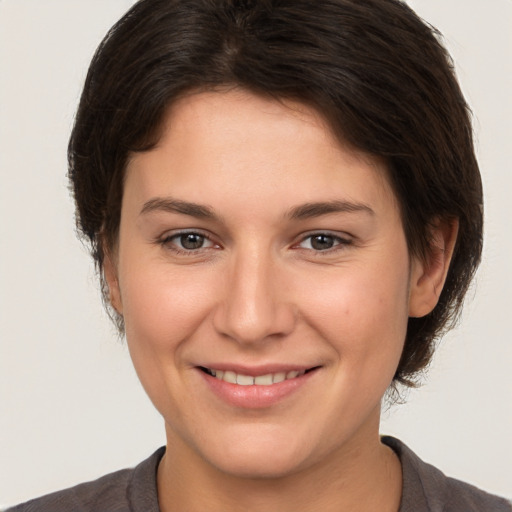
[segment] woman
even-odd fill
[[[482,195],[467,109],[445,52],[431,31],[404,4],[390,0],[315,2],[234,2],[142,0],[109,32],[92,62],[69,145],[70,177],[77,206],[79,228],[91,245],[112,314],[126,338],[138,376],[166,424],[167,446],[137,467],[21,506],[14,510],[248,510],[511,510],[505,501],[447,477],[421,461],[397,440],[379,437],[380,404],[386,390],[397,385],[411,385],[431,359],[435,339],[455,319],[481,255]]]

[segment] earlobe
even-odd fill
[[[431,240],[430,249],[424,260],[413,258],[411,269],[409,304],[409,316],[418,318],[429,314],[437,304],[447,276],[457,237],[459,224],[458,219],[452,220],[439,220],[434,223],[431,230]]]
[[[120,291],[118,279],[117,274],[117,268],[110,253],[106,253],[103,267],[104,277],[109,289],[109,300],[111,305],[118,313],[122,315],[122,304]]]

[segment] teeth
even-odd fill
[[[222,380],[223,380],[229,383],[236,384],[237,382],[237,375],[235,372],[231,371],[225,371]]]
[[[276,373],[263,375],[255,377],[236,373],[232,371],[225,371],[206,368],[207,372],[214,377],[218,379],[232,384],[236,384],[244,386],[253,385],[262,385],[266,386],[282,382],[285,380],[296,378],[305,374],[305,370],[301,371],[278,372]]]
[[[272,374],[266,374],[268,375],[264,375],[255,377],[254,382],[257,385],[271,385],[273,382],[273,378]]]
[[[254,377],[238,374],[237,373],[236,379],[236,383],[240,385],[246,386],[247,385],[253,385],[255,381]]]
[[[286,373],[284,372],[280,372],[273,375],[273,383],[278,383],[283,381],[286,380]]]

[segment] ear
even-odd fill
[[[109,250],[105,255],[103,266],[104,277],[109,289],[109,299],[111,306],[122,316],[122,304],[116,263]]]
[[[430,313],[436,305],[443,288],[453,254],[458,232],[459,224],[458,219],[452,220],[439,220],[434,222],[430,231],[431,241],[429,250],[423,261],[416,257],[412,260],[409,301],[409,317],[422,317]]]

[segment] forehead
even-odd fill
[[[133,155],[127,169],[127,183],[133,182],[139,196],[160,196],[164,193],[183,196],[186,200],[203,203],[223,198],[238,198],[240,206],[247,210],[251,203],[251,199],[267,201],[267,206],[278,205],[283,208],[302,202],[321,200],[357,200],[376,204],[396,202],[389,183],[386,165],[382,160],[353,149],[335,137],[326,121],[315,109],[297,102],[264,98],[240,89],[223,92],[206,92],[191,94],[178,100],[167,112],[160,140],[156,147],[150,151]]]

